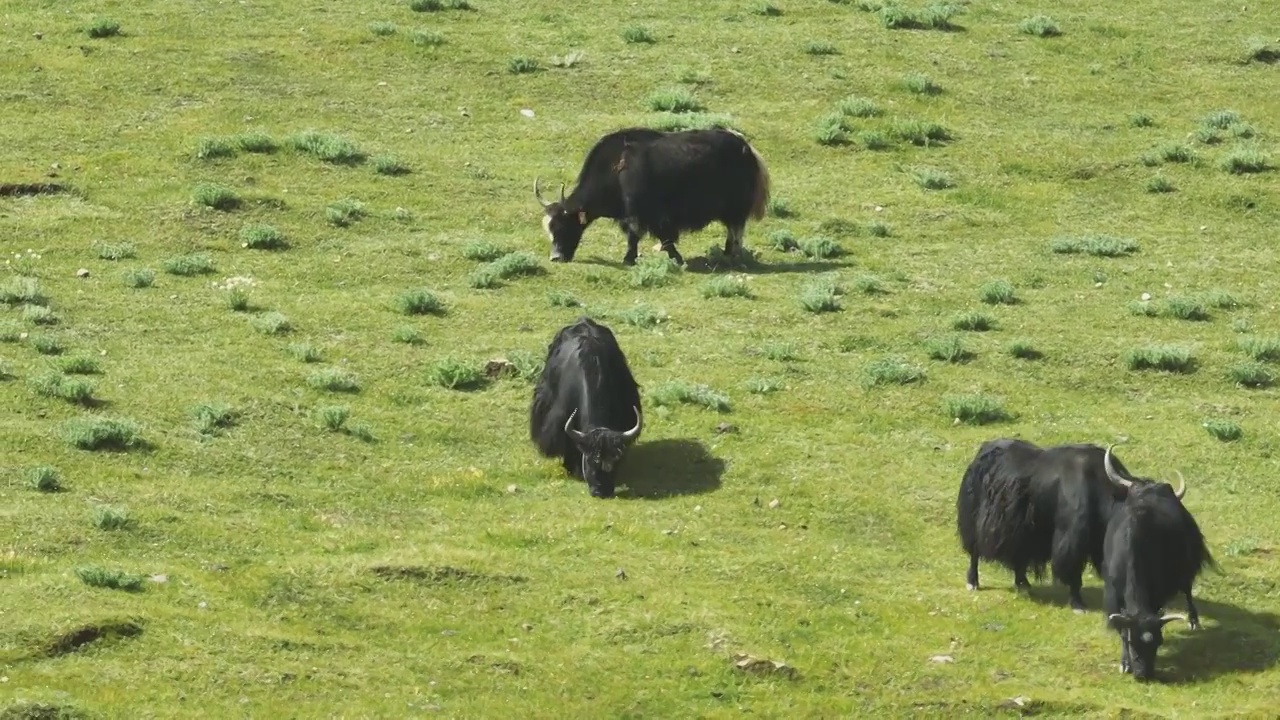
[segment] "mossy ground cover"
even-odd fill
[[[1028,710],[1060,715],[1265,713],[1280,692],[1275,413],[1277,164],[1276,19],[1263,4],[1093,1],[1070,6],[848,2],[559,3],[555,2],[189,3],[6,3],[0,169],[0,490],[7,536],[0,547],[0,699],[11,713],[190,716],[714,717],[951,716]],[[982,439],[1014,434],[1039,442],[1119,442],[1122,460],[1140,475],[1189,478],[1188,502],[1225,570],[1196,586],[1205,630],[1172,626],[1159,663],[1168,683],[1141,686],[1117,673],[1118,640],[1102,628],[1100,582],[1090,575],[1085,616],[1063,608],[1064,592],[1046,585],[1018,598],[1007,572],[984,568],[982,593],[965,592],[953,505],[961,473]],[[592,227],[574,264],[549,264],[532,182],[571,182],[588,147],[604,132],[631,125],[739,128],[768,161],[775,192],[768,219],[747,229],[748,259],[725,263],[719,226],[682,238],[686,269],[668,268],[646,238],[637,268],[620,265],[626,243],[609,222]],[[613,327],[645,392],[646,425],[614,501],[595,501],[527,442],[527,406],[539,363],[553,332],[583,313]],[[797,672],[757,674],[734,665],[737,654],[782,661]]]

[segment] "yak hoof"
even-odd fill
[[[967,590],[972,591],[976,591],[978,590],[978,586],[976,584],[972,583],[966,583],[966,586]]]
[[[1072,609],[1074,613],[1083,615],[1087,611],[1082,607],[1073,607]]]
[[[623,264],[626,266],[634,266],[636,263],[636,256],[628,256],[623,258]]]

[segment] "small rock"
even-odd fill
[[[79,278],[86,278],[90,276],[90,271],[85,268],[81,268],[76,271],[76,276]]]
[[[510,376],[516,374],[516,367],[505,358],[496,358],[488,361],[485,366],[485,373],[488,378],[495,378]]]
[[[930,662],[942,664],[950,663],[954,663],[954,659],[948,655],[935,655],[930,658]]]
[[[694,512],[700,512],[702,511],[702,507],[701,505],[697,505],[693,508]]]
[[[1011,698],[1003,702],[999,707],[1007,709],[1023,708],[1031,699],[1023,696],[1019,696],[1017,697]]]
[[[781,504],[779,499],[775,498],[768,505],[770,509],[775,509],[779,508]]]
[[[384,87],[388,85],[389,84],[385,81],[379,81],[377,84],[378,87]]]
[[[781,661],[758,658],[742,654],[733,655],[734,667],[742,671],[760,675],[781,674],[793,679],[799,674],[794,668]]]
[[[620,580],[627,580],[628,576],[624,568],[620,568],[615,572],[615,577]]]
[[[883,211],[883,207],[878,205],[874,208],[875,213],[876,212],[881,212]]]
[[[1148,301],[1150,300],[1152,296],[1148,293],[1145,292],[1141,294],[1140,299],[1143,301]]]
[[[18,335],[20,340],[24,340],[28,339],[29,335],[30,334],[26,332],[22,332]]]
[[[535,114],[534,110],[528,108],[520,109],[520,114],[528,118],[534,118]]]
[[[1096,282],[1094,286],[1095,288],[1099,288],[1103,287],[1103,283],[1101,282]]]
[[[522,629],[527,632],[531,632],[533,629],[533,625],[529,623],[523,623],[521,626]]]
[[[168,576],[165,574],[158,574],[150,576],[150,580],[155,583],[166,583],[168,580]]]
[[[203,601],[202,601],[197,604],[198,609],[203,609],[201,610],[207,609],[207,602]]]
[[[506,489],[509,494],[514,494],[518,492],[518,486],[515,484],[509,484]]]
[[[718,434],[737,433],[738,429],[737,426],[726,422],[721,422],[716,426],[715,430]]]
[[[33,32],[33,37],[37,40],[41,40],[43,37],[43,33],[41,32],[35,32],[34,34]]]

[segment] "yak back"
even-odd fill
[[[1216,566],[1195,519],[1175,495],[1168,483],[1150,483],[1131,489],[1125,501],[1118,506],[1107,527],[1105,551],[1106,576],[1117,588],[1122,589],[1126,610],[1157,613],[1175,595],[1188,589],[1205,566]]]
[[[723,219],[733,224],[744,224],[753,211],[762,167],[756,155],[742,136],[724,129],[709,129],[665,133],[649,142],[628,144],[624,149],[619,178],[628,216],[636,218],[650,231],[697,231],[714,221]]]
[[[663,137],[666,133],[648,128],[632,127],[622,129],[606,134],[594,144],[585,157],[573,190],[566,198],[565,211],[572,213],[585,210],[590,217],[622,218],[625,210],[619,178],[619,165],[625,149],[646,144]]]
[[[1014,567],[1020,556],[1028,561],[1035,575],[1040,576],[1048,559],[1048,548],[1051,541],[1052,526],[1038,527],[1035,523],[1030,486],[1030,469],[1022,456],[1029,449],[1039,450],[1022,439],[1000,438],[984,442],[966,470],[957,502],[957,527],[965,552]]]
[[[545,457],[564,456],[569,439],[563,427],[575,409],[574,428],[583,431],[593,428],[606,428],[622,432],[635,425],[635,409],[640,407],[639,387],[611,329],[585,316],[558,331],[549,346],[543,370],[535,388],[530,417],[531,438]]]

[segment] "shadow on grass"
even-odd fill
[[[1211,601],[1195,595],[1194,600],[1201,617],[1202,629],[1193,631],[1184,623],[1175,621],[1166,627],[1164,644],[1157,655],[1158,679],[1167,683],[1190,684],[1210,681],[1225,675],[1266,671],[1280,664],[1280,616],[1266,612],[1254,612],[1229,604]],[[1040,604],[1067,607],[1067,589],[1056,583],[1051,586],[1033,586],[1029,598]],[[1088,612],[1101,618],[1103,603],[1103,589],[1096,587],[1084,587],[1082,593]],[[1165,608],[1165,612],[1185,612],[1185,596],[1179,595]],[[1115,643],[1115,661],[1119,662],[1120,644],[1117,636]]]
[[[618,484],[627,488],[618,492],[617,497],[627,499],[659,499],[676,496],[709,493],[720,488],[725,465],[724,461],[711,455],[702,443],[683,439],[666,439],[649,442],[640,442],[630,449],[619,473]]]

